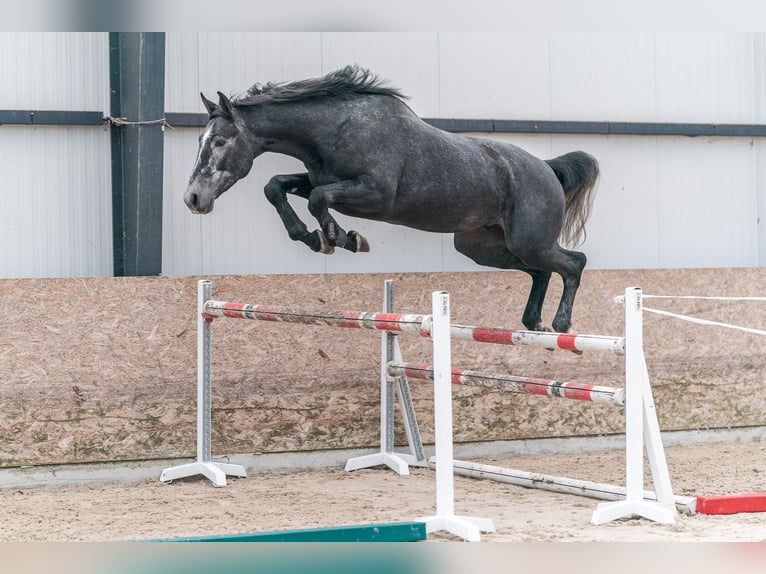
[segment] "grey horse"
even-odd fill
[[[301,241],[316,252],[331,254],[337,246],[354,252],[369,251],[369,242],[356,231],[341,229],[329,209],[349,216],[395,224],[431,232],[454,233],[454,248],[480,265],[527,272],[533,283],[522,319],[527,330],[544,331],[540,315],[552,272],[562,276],[564,290],[552,324],[554,331],[569,332],[573,302],[586,264],[586,255],[560,246],[573,244],[583,235],[600,169],[594,157],[580,150],[544,161],[509,143],[464,136],[440,130],[423,121],[406,105],[404,94],[359,66],[348,66],[323,77],[278,84],[255,85],[240,97],[230,98],[218,91],[218,104],[201,95],[210,120],[200,137],[198,155],[185,195],[186,205],[196,214],[210,213],[217,198],[249,172],[255,158],[267,151],[295,157],[305,165],[306,173],[273,176],[265,187],[265,195],[277,210],[291,239]],[[286,200],[288,193],[305,199],[320,228],[310,231]]]

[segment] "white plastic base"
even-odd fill
[[[460,516],[442,516],[437,515],[433,516],[425,517],[414,519],[418,522],[425,522],[427,533],[444,530],[459,537],[468,542],[477,542],[481,541],[481,537],[480,532],[495,532],[494,522],[490,519]]]
[[[623,500],[611,502],[600,503],[597,508],[593,513],[591,522],[596,525],[603,524],[621,518],[633,516],[638,516],[663,524],[672,524],[677,514],[676,505],[668,505],[648,500],[634,501]]]
[[[226,476],[228,475],[246,478],[247,475],[244,467],[240,465],[214,462],[205,462],[197,461],[195,462],[164,469],[161,474],[160,481],[165,482],[170,482],[177,479],[184,478],[201,474],[210,480],[215,487],[223,487],[227,485]]]
[[[347,460],[345,467],[345,471],[352,471],[364,468],[369,468],[382,465],[386,466],[401,476],[409,475],[409,466],[426,466],[426,462],[418,462],[415,456],[404,454],[379,452],[352,458]]]

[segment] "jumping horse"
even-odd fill
[[[243,95],[230,98],[218,91],[218,104],[200,94],[210,118],[199,139],[199,150],[184,199],[192,213],[211,213],[216,199],[249,172],[255,158],[267,151],[295,157],[305,165],[306,173],[273,176],[265,187],[265,195],[279,214],[291,239],[304,242],[312,251],[331,254],[336,246],[355,252],[369,251],[369,242],[356,231],[342,229],[329,209],[349,216],[391,223],[431,232],[454,233],[454,248],[482,266],[525,271],[532,277],[532,285],[522,320],[528,330],[544,331],[540,315],[552,272],[561,275],[564,290],[552,325],[556,332],[570,331],[572,307],[586,261],[586,255],[560,246],[575,244],[584,232],[599,171],[595,158],[580,150],[544,161],[509,143],[458,135],[440,130],[423,121],[405,104],[406,96],[364,68],[348,66],[322,77],[286,83],[255,84]],[[287,201],[288,193],[305,199],[320,228],[310,231]]]

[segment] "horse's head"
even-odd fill
[[[230,100],[219,91],[219,104],[206,99],[204,95],[200,94],[210,119],[199,139],[199,149],[196,163],[192,171],[184,198],[185,203],[192,212],[202,214],[211,213],[216,198],[249,173],[254,158],[258,153],[256,141],[243,129],[243,125],[237,119],[235,110]]]

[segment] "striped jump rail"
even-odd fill
[[[603,386],[510,375],[503,375],[469,370],[451,369],[451,380],[452,384],[471,386],[478,386],[506,391],[610,404],[625,407],[625,389]],[[434,381],[433,368],[427,365],[393,362],[389,362],[387,366],[387,375],[394,378],[403,376],[414,379]]]
[[[412,333],[431,338],[432,315],[372,312],[305,310],[269,305],[250,304],[210,300],[205,302],[203,315],[206,320],[222,317],[267,321],[366,329],[399,333]],[[605,351],[620,355],[625,355],[625,337],[616,337],[569,333],[518,331],[507,329],[458,325],[452,324],[449,329],[452,338],[493,344],[535,346],[551,349],[560,349],[574,351]]]

